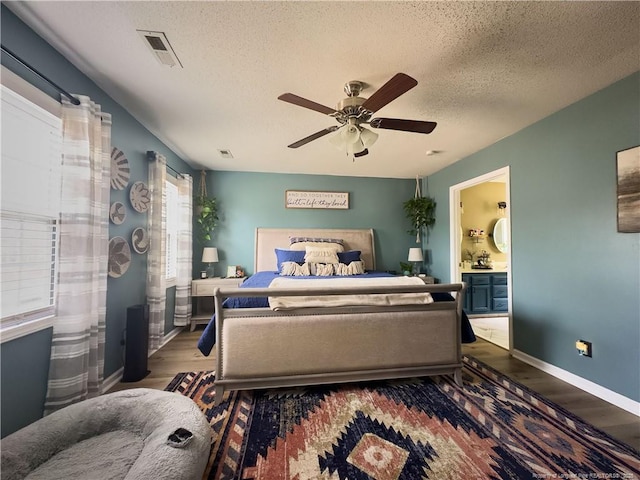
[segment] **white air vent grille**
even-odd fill
[[[233,158],[233,156],[230,150],[226,149],[219,149],[218,151],[221,157],[226,159]]]
[[[137,30],[144,42],[161,64],[171,67],[178,66],[182,69],[182,65],[177,57],[170,44],[166,35],[162,32],[141,30]]]

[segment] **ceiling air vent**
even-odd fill
[[[233,158],[233,156],[230,150],[226,149],[219,149],[218,151],[221,157],[226,159]]]
[[[182,69],[182,65],[172,48],[166,36],[163,32],[140,30],[136,30],[143,39],[144,43],[149,47],[158,61],[163,65],[171,67],[178,66]]]

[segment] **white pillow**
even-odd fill
[[[295,262],[282,262],[281,267],[280,276],[309,276],[311,275],[309,267],[309,264],[305,263],[306,264],[300,265]]]
[[[349,264],[340,263],[335,265],[334,266],[335,275],[342,276],[356,275],[360,274],[364,274],[364,261],[354,261]]]
[[[313,242],[310,241],[306,242],[297,242],[290,245],[289,250],[306,250],[307,246],[327,248],[331,248],[338,252],[344,252],[344,246],[338,243],[322,242]]]
[[[337,250],[333,247],[326,247],[326,243],[325,246],[321,247],[317,246],[306,246],[305,251],[305,263],[320,263],[329,264],[340,263],[337,255]]]
[[[310,268],[311,274],[315,276],[334,276],[334,264],[315,263],[311,263]]]

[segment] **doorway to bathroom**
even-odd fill
[[[450,231],[451,244],[450,273],[452,281],[465,281],[468,286],[464,304],[465,309],[477,336],[510,351],[512,343],[512,327],[511,236],[509,167],[505,167],[450,187]]]

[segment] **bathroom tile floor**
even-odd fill
[[[475,333],[477,337],[479,337],[505,349],[509,350],[509,332],[508,317],[498,317],[494,316],[488,317],[474,316],[470,316],[469,319]]]

